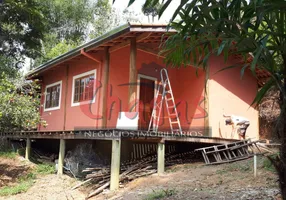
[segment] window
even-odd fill
[[[82,102],[88,102],[92,100],[94,100],[94,93],[95,89],[94,86],[94,82],[96,75],[96,70],[92,70],[92,71],[87,72],[73,77],[72,104],[72,106],[76,106],[80,104]]]
[[[46,86],[45,95],[45,100],[44,111],[48,111],[53,110],[60,109],[61,93],[62,81],[60,81]]]

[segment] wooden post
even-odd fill
[[[32,139],[28,138],[26,140],[26,145],[25,158],[26,160],[30,160],[31,150],[31,140]]]
[[[165,143],[158,143],[157,152],[157,171],[158,175],[160,175],[164,173],[165,169]]]
[[[254,176],[256,179],[257,175],[257,156],[258,155],[254,154]]]
[[[66,142],[64,139],[60,139],[60,147],[59,151],[58,166],[58,170],[57,174],[59,175],[63,175],[64,160],[65,152],[65,144],[66,146],[65,142]]]
[[[133,107],[137,96],[137,84],[136,86],[137,80],[137,76],[136,59],[137,50],[136,45],[136,39],[135,37],[130,39],[130,61],[129,78],[129,97],[128,101],[129,105],[129,112],[135,111]]]
[[[103,85],[102,83],[103,88],[102,109],[102,128],[106,128],[107,124],[107,106],[108,90],[109,72],[110,58],[109,47],[105,47],[104,50],[104,57],[103,74]]]
[[[69,84],[68,86],[69,71],[69,65],[67,65],[66,68],[66,81],[65,79],[66,83],[65,83],[66,85],[65,90],[64,105],[64,123],[63,130],[66,130],[66,116],[67,112],[66,114],[67,108],[67,100],[68,92]]]
[[[209,88],[209,84],[210,78],[209,80],[209,75],[210,71],[208,66],[205,73],[205,83],[204,100],[204,108],[206,115],[205,117],[204,115],[204,120],[205,134],[208,136],[212,136],[210,132],[209,114],[209,95],[210,97],[209,91],[210,93]]]
[[[119,139],[120,140],[113,139],[112,142],[112,152],[111,163],[110,188],[111,191],[117,190],[119,187],[119,183],[120,165],[120,158],[121,144],[121,140]]]

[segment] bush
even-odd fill
[[[9,79],[3,72],[0,76],[0,131],[26,130],[36,129],[38,124],[41,123],[45,124],[45,122],[40,119],[40,115],[39,111],[40,105],[40,94],[38,93],[39,87],[35,82],[27,82],[19,77],[15,79]]]

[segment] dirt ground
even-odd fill
[[[276,174],[264,168],[261,160],[258,167],[258,176],[254,179],[253,170],[253,163],[251,159],[228,164],[212,166],[206,166],[202,163],[191,164],[175,166],[168,170],[166,174],[162,176],[154,175],[136,180],[126,185],[125,187],[115,194],[104,194],[97,198],[93,199],[128,199],[132,200],[151,199],[150,195],[158,193],[159,190],[168,193],[168,190],[175,194],[161,199],[179,199],[183,200],[188,199],[211,199],[215,200],[220,199],[224,200],[245,199],[280,199],[277,178]]]
[[[6,185],[8,185],[14,182],[20,177],[26,174],[28,174],[27,173],[31,166],[23,162],[21,162],[21,158],[19,157],[15,159],[3,158],[1,156],[0,161],[0,188]]]
[[[275,173],[265,168],[263,162],[263,158],[259,157],[258,161],[258,176],[254,179],[253,172],[253,164],[252,159],[237,162],[233,163],[213,166],[206,166],[202,163],[198,163],[179,165],[168,168],[165,174],[161,176],[155,174],[150,176],[137,179],[125,185],[116,192],[105,191],[100,195],[91,199],[128,199],[133,200],[140,199],[156,199],[153,195],[159,192],[170,195],[163,195],[161,199],[220,199],[224,200],[247,199],[280,199],[277,178]],[[35,181],[34,185],[25,193],[7,197],[0,197],[0,199],[27,200],[27,199],[40,200],[68,200],[72,199],[79,200],[84,199],[86,194],[83,193],[84,187],[79,190],[71,190],[71,188],[79,182],[74,179],[67,176],[60,178],[54,174],[38,177]],[[7,184],[7,177],[11,177],[10,182],[22,173],[28,168],[27,164],[19,161],[15,162],[0,159],[0,187]]]
[[[85,199],[85,194],[77,190],[71,190],[71,187],[79,182],[74,179],[66,175],[60,178],[55,174],[46,175],[38,176],[34,182],[33,186],[25,193],[19,194],[12,196],[4,197],[0,197],[0,199],[19,200],[31,200],[29,199],[38,200],[60,200],[67,199],[80,200]],[[30,172],[33,167],[35,167],[35,164],[26,161],[21,157],[17,157],[14,159],[2,158],[1,156],[0,161],[0,188],[4,186],[11,186],[15,185],[18,179],[24,176]]]

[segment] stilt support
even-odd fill
[[[157,154],[157,169],[158,175],[160,175],[164,173],[165,167],[165,143],[158,143]]]
[[[111,171],[110,186],[110,190],[113,191],[118,189],[119,187],[119,182],[120,164],[120,158],[121,144],[121,140],[114,140],[116,139],[112,140],[112,149],[111,166]]]
[[[28,138],[26,140],[26,145],[25,158],[26,160],[30,160],[31,150],[31,140],[32,139]]]
[[[59,153],[58,166],[58,170],[57,174],[59,175],[63,175],[64,160],[65,152],[66,141],[64,139],[60,139],[60,146]]]

